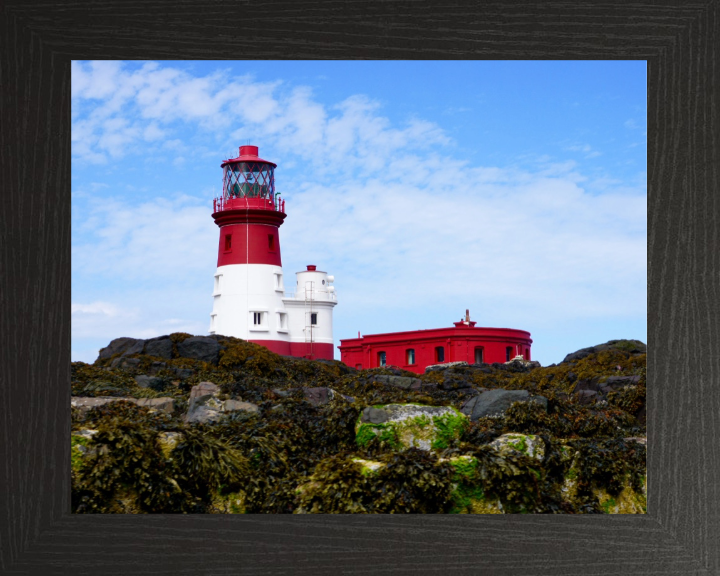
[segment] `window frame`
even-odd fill
[[[405,355],[406,365],[409,366],[415,366],[416,364],[416,358],[415,349],[413,348],[409,348],[405,350]],[[410,357],[412,354],[412,358]]]

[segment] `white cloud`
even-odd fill
[[[73,270],[83,274],[117,278],[122,281],[148,279],[167,282],[205,267],[208,257],[217,247],[216,229],[210,218],[207,202],[200,199],[181,196],[176,198],[159,198],[133,206],[120,199],[105,198],[101,201],[93,199],[88,205],[88,211],[82,214],[82,224],[78,224],[78,232],[72,248]]]

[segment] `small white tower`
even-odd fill
[[[307,270],[296,273],[297,280],[295,293],[283,299],[284,305],[288,312],[290,321],[290,339],[293,356],[299,356],[332,359],[334,354],[333,343],[333,325],[332,318],[333,308],[338,303],[333,284],[334,277],[316,269],[316,265],[308,265]]]

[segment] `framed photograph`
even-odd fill
[[[718,6],[716,2],[569,5],[565,3],[434,7],[370,4],[238,6],[229,13],[226,4],[174,5],[150,2],[135,12],[120,4],[43,7],[11,2],[3,5],[0,62],[3,124],[0,153],[6,201],[0,225],[3,231],[2,376],[2,457],[0,504],[0,571],[11,574],[88,574],[165,573],[339,574],[365,572],[536,574],[714,574],[720,567],[716,499],[718,390],[715,384],[718,304],[715,293],[718,166],[717,107]],[[70,72],[72,60],[169,60],[269,59],[538,60],[624,60],[647,61],[648,93],[648,512],[638,516],[554,515],[322,515],[70,515],[70,230]]]

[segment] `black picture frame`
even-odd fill
[[[720,356],[720,240],[719,236],[720,112],[720,18],[717,1],[653,1],[441,2],[416,1],[234,2],[179,0],[61,2],[52,3],[6,0],[0,7],[0,187],[4,201],[0,216],[0,574],[118,574],[398,574],[627,575],[700,575],[720,573]],[[70,59],[103,59],[634,59],[648,62],[648,395],[648,514],[635,516],[551,515],[466,516],[70,515],[69,425],[70,307]]]

